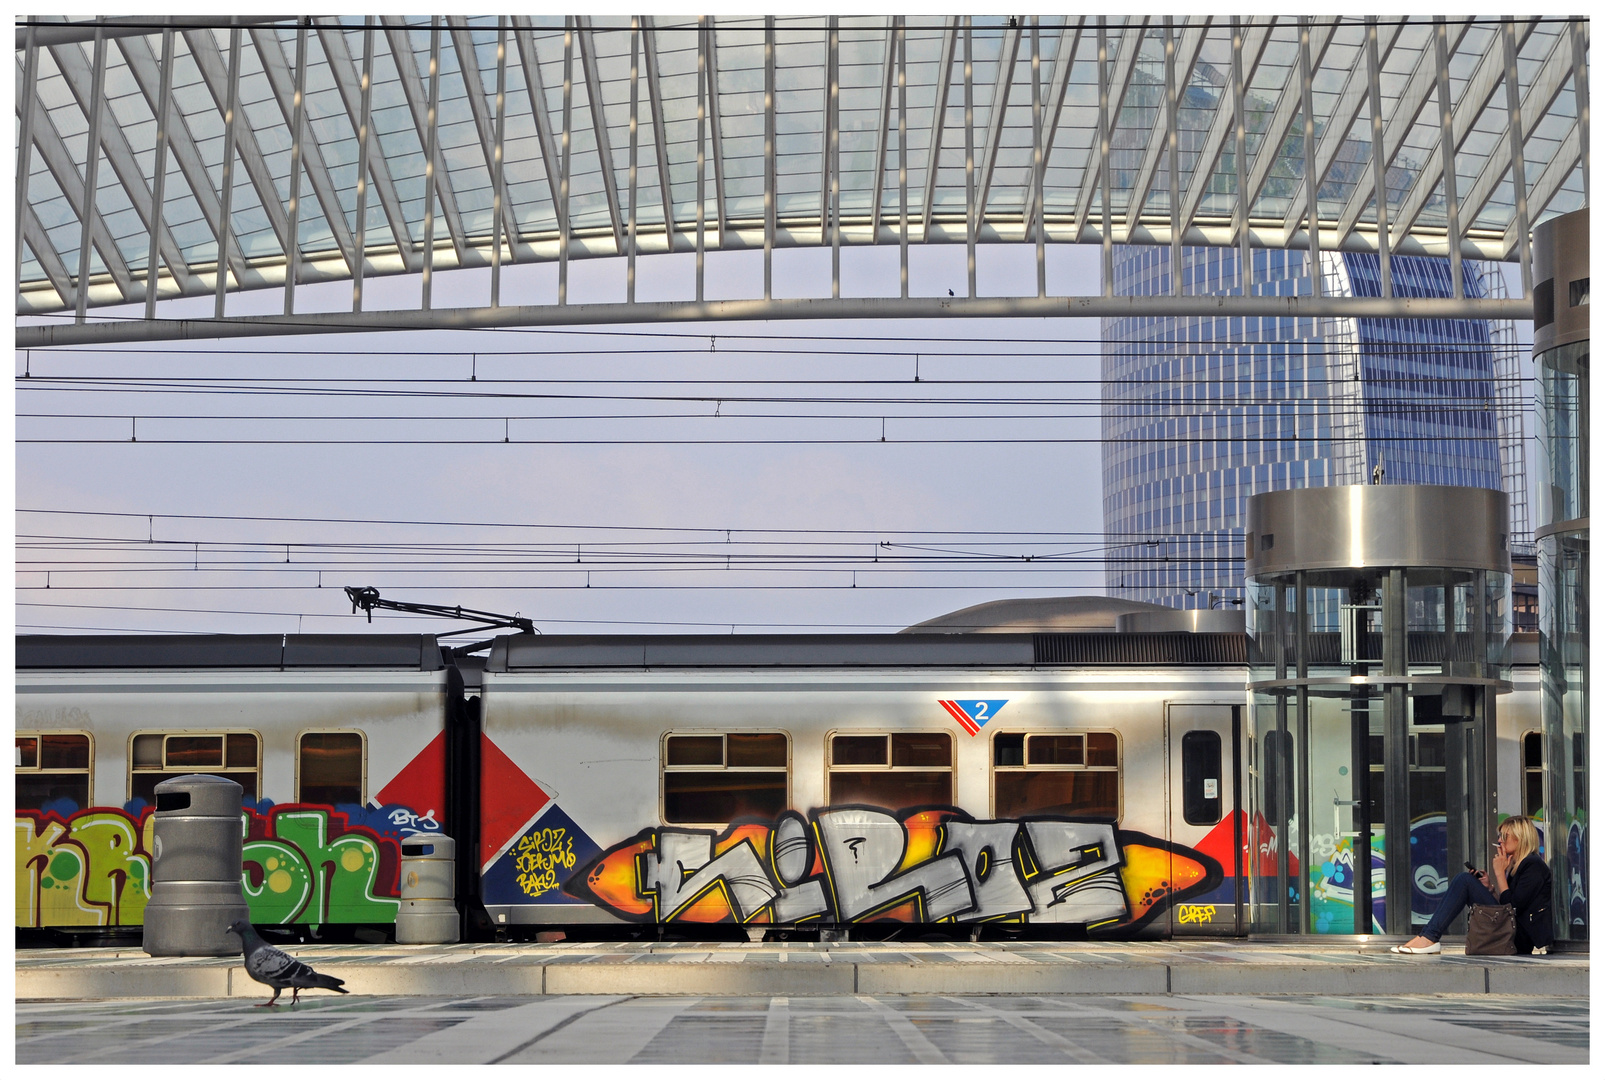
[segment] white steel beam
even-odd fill
[[[38,62],[37,27],[31,24],[22,32],[23,66],[20,91],[16,103],[19,120],[18,131],[18,152],[15,183],[16,213],[14,224],[17,241],[14,264],[14,283],[20,296],[22,280],[24,220],[25,212],[30,209],[27,198],[31,166],[32,130],[37,104],[37,80]]]
[[[241,108],[236,108],[234,118],[234,141],[239,163],[244,169],[282,252],[288,253],[291,244],[288,221],[282,201],[251,124]],[[210,30],[191,30],[183,34],[190,52],[220,114],[228,112],[228,94],[229,72]]]
[[[19,327],[15,346],[22,349],[121,342],[306,335],[386,330],[495,328],[543,326],[827,319],[1099,318],[1162,317],[1199,318],[1239,317],[1437,319],[1531,319],[1532,304],[1516,299],[1410,298],[1162,295],[1106,297],[856,298],[645,302],[458,309],[306,313],[287,320],[281,316],[256,316],[214,320],[160,319]]]
[[[1175,99],[1179,88],[1184,89],[1190,83],[1211,20],[1205,15],[1197,26],[1189,23],[1180,36],[1179,44],[1173,37],[1168,38],[1166,61],[1166,102],[1157,110],[1145,153],[1136,177],[1126,215],[1127,230],[1134,228],[1140,219],[1151,191],[1152,182],[1162,156],[1168,156],[1176,138],[1174,127]]]
[[[1582,161],[1581,146],[1582,140],[1580,126],[1573,126],[1567,132],[1560,146],[1528,193],[1529,206],[1534,216],[1541,214],[1570,176],[1574,168]],[[1503,250],[1507,256],[1516,247],[1517,239],[1515,233],[1518,223],[1514,221],[1507,227],[1503,240]]]
[[[1453,126],[1446,23],[1442,17],[1435,17],[1434,33],[1436,72],[1436,93],[1439,117],[1439,152],[1441,179],[1444,197],[1453,297],[1465,296],[1461,245],[1462,235],[1455,163],[1455,142]]]
[[[439,52],[439,16],[432,16],[431,21],[425,140],[425,188],[423,230],[424,261],[421,278],[421,304],[426,311],[432,307],[432,285],[436,253],[434,239],[435,209],[441,186],[440,156],[438,146],[438,120],[440,75]],[[459,248],[459,266],[462,261],[462,252]],[[404,30],[400,35],[404,40],[407,34]]]
[[[616,251],[622,253],[624,249],[623,223],[612,151],[605,115],[604,101],[595,61],[591,19],[587,16],[575,16],[576,28],[575,43],[586,89],[587,110],[591,118],[599,169],[602,177]]]
[[[160,258],[160,241],[166,229],[164,216],[165,185],[168,151],[168,129],[172,112],[171,99],[174,37],[171,29],[165,29],[162,34],[163,76],[156,119],[157,130],[150,201],[151,212],[146,223],[149,234],[146,269],[145,319],[154,319],[159,284]],[[171,264],[175,282],[181,273],[189,275],[180,258]],[[138,186],[143,187],[142,179]]]
[[[555,220],[559,229],[563,229],[566,218],[566,211],[563,205],[558,174],[559,149],[551,128],[546,91],[540,74],[538,56],[534,46],[532,25],[528,16],[516,15],[512,17],[514,33],[541,152],[541,164],[548,186]]]
[[[85,186],[83,177],[69,150],[46,113],[41,113],[34,122],[33,144],[74,213],[82,223],[86,210]],[[132,275],[103,219],[96,213],[92,220],[93,242],[124,297],[131,296],[135,290]],[[63,296],[63,303],[76,304],[74,296]]]
[[[1098,18],[1097,46],[1098,122],[1096,152],[1089,160],[1078,202],[1078,214],[1073,237],[1079,241],[1085,208],[1089,204],[1091,190],[1088,185],[1093,174],[1091,168],[1095,159],[1100,169],[1098,186],[1100,191],[1101,225],[1100,241],[1103,297],[1112,297],[1114,293],[1112,243],[1112,221],[1110,156],[1112,123],[1110,104],[1110,86],[1106,18],[1100,14]]]
[[[1381,112],[1380,73],[1380,49],[1378,19],[1370,15],[1367,19],[1366,55],[1368,87],[1367,96],[1370,119],[1370,134],[1373,189],[1379,192],[1386,191],[1385,166],[1380,154],[1373,151],[1382,144],[1384,128]],[[1383,297],[1392,297],[1391,258],[1391,237],[1389,221],[1389,206],[1385,197],[1375,200],[1376,212],[1376,237],[1380,274],[1380,292]]]
[[[705,56],[708,116],[711,138],[715,195],[717,206],[719,244],[722,248],[726,243],[729,226],[726,197],[724,159],[722,139],[722,112],[720,102],[716,40],[717,34],[715,18],[704,16],[706,31]]]
[[[304,74],[290,72],[279,41],[274,31],[252,31],[253,39],[270,87],[299,145],[299,160],[337,245],[349,268],[354,268],[359,257],[332,178],[329,173],[318,141],[305,131],[305,108],[302,89]],[[292,172],[292,191],[295,183]]]
[[[357,256],[352,279],[352,310],[361,312],[363,303],[363,293],[367,256],[367,199],[369,188],[372,111],[371,107],[374,46],[374,36],[371,16],[365,16],[362,34],[363,44],[363,65],[360,81],[359,105],[353,126],[358,140],[358,155],[356,181],[355,245]],[[330,49],[330,36],[339,43],[341,54],[345,55],[344,38],[338,33],[321,38],[332,73],[336,68],[336,63]],[[412,247],[404,237],[397,237],[398,252],[404,256],[404,264],[410,268],[411,262],[406,257]],[[341,92],[350,116],[350,102],[342,88]],[[496,304],[493,285],[493,307]]]
[[[652,16],[641,16],[642,41],[646,70],[646,82],[649,117],[652,124],[659,186],[659,195],[663,211],[666,250],[674,252],[676,227],[670,179],[670,165],[664,121],[662,93],[659,84],[659,68],[655,32]]]
[[[147,230],[153,230],[159,238],[161,258],[166,261],[182,291],[191,289],[190,274],[176,241],[167,227],[155,212],[154,198],[121,125],[102,126],[101,147],[107,161]],[[50,54],[79,107],[88,115],[90,96],[93,92],[93,75],[78,45],[51,47]],[[161,93],[159,87],[151,113],[157,118],[161,115]],[[166,133],[158,121],[158,143]],[[19,96],[19,110],[24,102]]]
[[[75,286],[72,277],[60,255],[51,243],[31,204],[25,204],[22,211],[21,237],[33,254],[64,305],[72,297]]]
[[[1196,214],[1229,136],[1237,130],[1235,107],[1230,110],[1220,103],[1217,107],[1195,164],[1187,190],[1182,202],[1181,220],[1190,222]],[[1243,77],[1245,84],[1253,78],[1274,24],[1274,16],[1266,21],[1250,20],[1245,30],[1241,48],[1242,54]]]
[[[981,147],[978,171],[976,206],[977,229],[984,228],[992,178],[1006,117],[1021,37],[1021,30],[1017,27],[1005,30],[999,62],[999,69],[994,89],[987,130]]]
[[[1300,77],[1300,64],[1294,63],[1290,67],[1287,80],[1278,96],[1276,108],[1271,117],[1250,167],[1246,197],[1250,214],[1277,159],[1280,155],[1293,121],[1303,105]],[[1319,65],[1332,38],[1333,26],[1329,23],[1316,23],[1310,29],[1309,51],[1312,68]]]
[[[1346,83],[1317,143],[1314,167],[1317,189],[1324,182],[1338,154],[1345,144],[1360,107],[1368,98],[1368,70],[1357,64],[1350,70]],[[1303,212],[1299,207],[1307,199],[1306,178],[1300,177],[1291,198],[1283,226],[1284,232],[1292,235]],[[1401,27],[1397,20],[1390,20],[1385,24],[1368,24],[1368,28],[1374,25],[1377,33],[1380,62],[1386,62]]]
[[[933,115],[927,153],[927,165],[921,203],[921,240],[929,237],[931,226],[937,177],[939,170],[939,159],[947,112],[947,105],[951,84],[951,75],[958,33],[958,15],[953,17],[943,37],[937,73],[936,98],[933,104]]]
[[[1125,96],[1145,32],[1147,19],[1143,17],[1122,27],[1118,56],[1111,72],[1107,64],[1107,31],[1103,16],[1099,16],[1100,50],[1100,71],[1101,75],[1099,152],[1089,156],[1079,190],[1075,220],[1070,236],[1079,243],[1092,203],[1092,192],[1101,189],[1106,211],[1110,201],[1108,160],[1109,142]],[[1106,212],[1103,233],[1107,239],[1111,230]]]
[[[377,196],[399,255],[408,272],[417,272],[419,261],[386,158],[372,129],[371,112],[372,78],[370,56],[374,27],[363,29],[365,44],[364,69],[359,71],[351,58],[343,31],[337,26],[319,25],[319,38],[334,83],[340,95],[353,129],[359,137],[359,198],[364,197],[369,184]],[[361,213],[355,226],[366,236],[366,217]],[[366,255],[367,242],[357,245],[360,261]]]
[[[1582,165],[1583,205],[1589,205],[1589,179],[1590,175],[1589,142],[1590,107],[1587,60],[1589,22],[1585,19],[1577,19],[1572,22],[1570,36],[1573,55],[1573,84],[1575,107],[1575,127],[1578,133],[1579,154]]]
[[[1504,80],[1504,35],[1502,31],[1494,36],[1463,91],[1453,103],[1453,145],[1457,150],[1464,142]],[[1395,227],[1402,232],[1410,231],[1443,174],[1443,161],[1441,155],[1433,155],[1422,162],[1422,171],[1399,209]],[[1538,19],[1525,19],[1520,21],[1516,46],[1518,52],[1538,25]],[[1475,210],[1465,215],[1469,221],[1475,218]],[[1501,155],[1490,155],[1489,164]]]
[[[483,72],[479,64],[471,30],[463,16],[447,16],[447,25],[481,148],[492,183],[493,201],[505,210],[492,230],[499,234],[493,241],[493,249],[498,250],[500,230],[506,226],[513,253],[524,239],[519,235],[516,214],[506,213],[512,206],[498,152],[496,97],[487,98],[483,90]]]
[[[427,170],[429,165],[430,127],[429,96],[419,72],[409,38],[410,30],[400,16],[382,16],[387,41],[390,46],[400,88],[408,105],[421,147],[425,148]],[[438,167],[433,170],[433,184],[435,199],[426,203],[425,211],[428,215],[437,199],[454,249],[458,266],[468,265],[466,243],[452,184],[447,170]],[[430,240],[426,237],[423,254],[426,267],[434,257]]]
[[[1524,137],[1537,127],[1573,75],[1569,43],[1565,34],[1557,36],[1554,45],[1534,77],[1519,108],[1519,124]],[[1496,189],[1505,172],[1506,163],[1501,161],[1497,167],[1491,159],[1468,191],[1463,203],[1466,219],[1474,220]],[[1530,202],[1530,207],[1538,206]]]
[[[1503,48],[1505,101],[1507,119],[1508,171],[1512,181],[1518,258],[1522,280],[1522,296],[1530,299],[1533,285],[1530,240],[1530,226],[1524,153],[1524,128],[1521,122],[1520,87],[1517,60],[1517,31],[1514,20],[1506,18],[1502,24],[1500,37]]]
[[[104,96],[103,92],[106,63],[106,39],[103,30],[97,28],[93,42],[92,87],[88,113],[88,127],[81,207],[81,236],[77,265],[75,297],[76,321],[81,324],[86,318],[94,224],[101,220],[96,207]],[[126,286],[119,282],[118,287],[124,299],[132,295],[132,284],[130,280]],[[122,259],[114,244],[110,244],[109,254]]]
[[[883,59],[880,118],[877,128],[874,156],[875,167],[872,182],[870,243],[879,243],[882,205],[891,120],[891,110],[896,78],[895,49],[897,17],[892,16],[887,26]]]
[[[1398,97],[1393,111],[1387,118],[1380,146],[1381,160],[1384,170],[1390,165],[1434,90],[1436,75],[1436,63],[1432,47],[1423,48],[1412,71]],[[1367,205],[1375,194],[1374,173],[1368,176],[1362,174],[1351,193],[1337,225],[1336,234],[1341,244],[1349,238]],[[1448,45],[1450,51],[1454,52],[1469,25],[1457,22],[1450,27]],[[1403,236],[1402,230],[1394,229],[1395,234]],[[1372,152],[1377,154],[1378,148],[1374,142]]]
[[[1044,133],[1042,151],[1042,167],[1044,175],[1052,154],[1067,90],[1069,76],[1082,33],[1082,20],[1078,19],[1073,28],[1067,23],[1061,32],[1048,99],[1051,103],[1044,115]],[[1035,186],[1026,193],[1025,218],[1027,223],[1038,219],[1044,228],[1046,219],[1039,219],[1038,193]]]

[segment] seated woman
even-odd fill
[[[1518,954],[1531,954],[1536,947],[1546,952],[1554,937],[1550,914],[1551,872],[1539,853],[1539,835],[1531,817],[1513,816],[1500,823],[1498,843],[1492,865],[1492,881],[1481,871],[1459,873],[1449,884],[1437,910],[1420,935],[1405,944],[1392,947],[1393,953],[1434,954],[1441,952],[1440,938],[1452,920],[1468,905],[1510,904],[1516,908],[1514,945]]]

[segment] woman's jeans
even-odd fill
[[[1438,942],[1450,923],[1462,910],[1470,905],[1493,905],[1499,902],[1490,890],[1470,872],[1462,872],[1451,880],[1440,902],[1438,909],[1421,932],[1421,936],[1433,942]]]

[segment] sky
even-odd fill
[[[16,353],[16,629],[28,632],[298,633],[445,632],[467,624],[381,612],[369,628],[340,587],[375,586],[385,598],[526,615],[545,633],[886,632],[989,599],[1102,592],[1096,320],[993,320],[683,324],[655,327],[350,334]],[[980,295],[1035,293],[1031,248],[980,248]],[[911,294],[965,293],[964,248],[911,250]],[[843,295],[896,295],[897,249],[843,252]],[[713,253],[707,263],[709,299],[752,296],[763,280],[760,253]],[[777,252],[776,295],[829,295],[829,251]],[[1097,248],[1049,248],[1049,294],[1097,293]],[[639,300],[691,296],[689,256],[640,259]],[[623,262],[573,263],[572,302],[623,300]],[[555,295],[555,267],[509,267],[502,282],[503,303],[541,302]],[[437,307],[488,300],[487,271],[438,274]],[[416,278],[369,281],[369,309],[416,307],[420,283]],[[296,311],[349,310],[349,283],[298,288]],[[229,315],[282,310],[282,291],[230,297]],[[158,315],[211,314],[211,299],[165,302]]]

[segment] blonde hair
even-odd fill
[[[1516,840],[1518,850],[1511,864],[1512,870],[1530,855],[1537,853],[1540,846],[1539,834],[1533,819],[1524,815],[1508,817],[1497,826],[1501,835],[1508,833]]]

